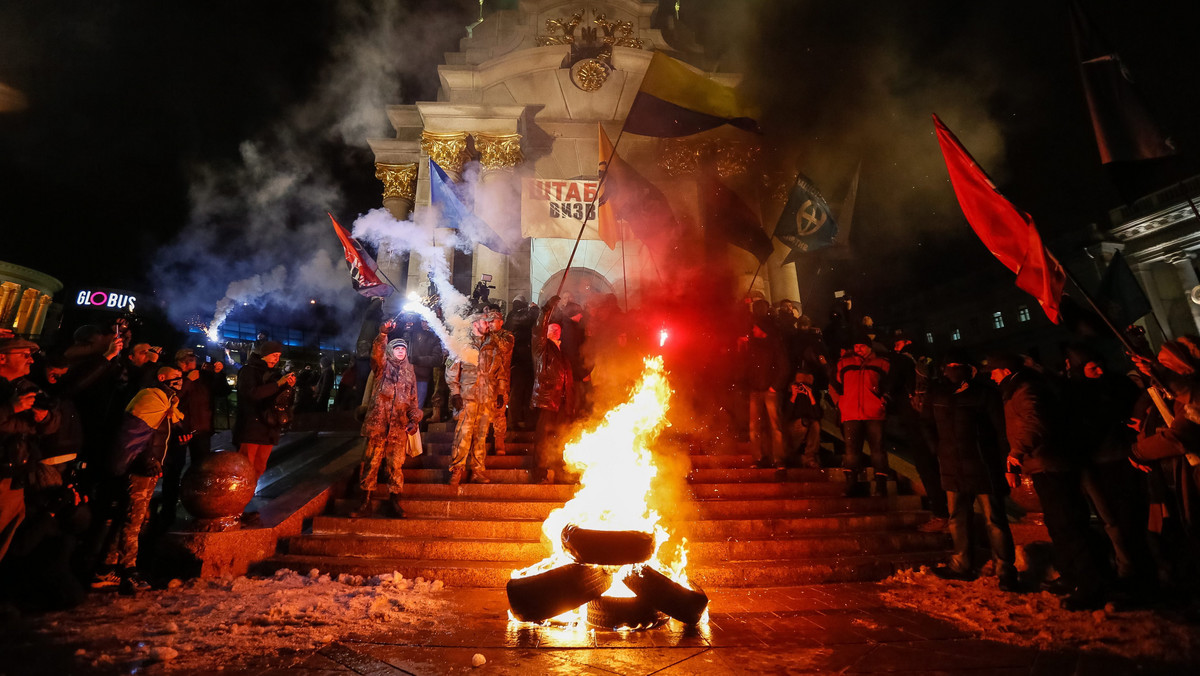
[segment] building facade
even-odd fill
[[[435,160],[454,181],[470,181],[474,185],[476,213],[500,232],[521,232],[520,247],[506,256],[479,245],[469,254],[444,247],[456,287],[465,293],[488,274],[494,298],[509,300],[518,295],[542,303],[557,289],[570,255],[598,175],[598,123],[615,140],[655,49],[681,56],[651,24],[659,3],[653,0],[614,0],[585,3],[556,0],[521,0],[515,10],[497,11],[469,29],[469,34],[439,68],[439,100],[389,107],[387,113],[396,134],[392,138],[368,140],[374,152],[376,175],[384,185],[383,204],[399,220],[415,216],[430,205],[428,158]],[[592,213],[564,286],[582,301],[593,294],[615,292],[622,304],[638,305],[643,280],[651,278],[653,264],[638,241],[629,241],[611,249],[598,238]],[[756,283],[767,297],[796,297],[794,266],[778,265],[786,251],[776,251]],[[424,292],[427,282],[416,254],[406,262],[384,258],[380,264],[392,279],[407,278],[407,290]],[[751,256],[734,252],[733,259],[748,283],[758,264]],[[727,86],[737,83],[736,75],[708,75]]]
[[[48,317],[52,319],[51,324],[56,326],[55,318],[60,314],[61,308],[53,303],[53,296],[63,289],[63,284],[53,276],[19,265],[0,261],[0,328],[9,329],[18,335],[35,339],[42,336]]]

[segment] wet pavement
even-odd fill
[[[654,630],[617,632],[509,624],[504,590],[452,590],[445,593],[451,607],[436,621],[419,628],[404,628],[392,633],[345,637],[284,667],[242,672],[264,676],[384,675],[478,673],[513,675],[545,674],[664,675],[832,673],[949,674],[1048,674],[1199,673],[1186,666],[1138,663],[1098,652],[1053,651],[1009,645],[974,637],[944,621],[913,611],[889,608],[880,599],[881,584],[855,583],[796,587],[711,590],[710,621],[706,627],[689,628],[674,622]],[[482,667],[472,668],[472,657],[480,653],[487,661]]]

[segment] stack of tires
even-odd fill
[[[587,604],[587,624],[597,628],[646,628],[660,625],[668,616],[689,625],[699,622],[708,604],[708,597],[702,590],[690,588],[675,582],[646,563],[654,553],[654,535],[638,531],[613,531],[590,529],[567,525],[561,535],[564,549],[575,561],[537,575],[509,580],[506,588],[512,614],[520,621],[540,622]],[[611,571],[632,564],[633,568],[621,581],[634,593],[633,597],[603,596],[613,583]]]

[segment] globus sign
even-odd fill
[[[137,299],[132,293],[108,289],[97,289],[93,290],[81,290],[77,293],[75,302],[77,306],[81,307],[112,310],[117,311],[133,311]]]

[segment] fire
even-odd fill
[[[665,373],[661,355],[645,359],[643,374],[626,402],[609,411],[595,428],[587,431],[564,448],[564,461],[572,470],[580,473],[580,487],[572,499],[549,515],[543,525],[543,533],[553,547],[553,553],[541,562],[512,573],[513,578],[529,577],[572,562],[562,543],[562,530],[570,524],[589,529],[654,533],[655,553],[647,563],[677,582],[686,585],[686,539],[679,546],[665,546],[672,537],[651,499],[660,478],[651,445],[668,425],[666,417],[672,392]],[[613,585],[605,596],[634,596],[621,581],[633,566],[623,566],[615,572]],[[581,608],[554,619],[569,622],[581,620]]]

